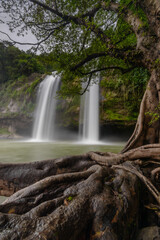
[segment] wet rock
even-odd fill
[[[6,112],[8,111],[12,113],[15,113],[20,111],[20,109],[17,103],[11,99],[10,102],[7,107],[7,111]]]

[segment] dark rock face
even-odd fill
[[[135,125],[135,123],[133,123],[130,125],[124,125],[123,123],[115,121],[113,122],[109,122],[109,121],[104,124],[104,123],[101,124],[100,129],[100,135],[102,139],[107,139],[108,142],[108,140],[115,141],[127,141],[133,132]]]
[[[0,124],[1,128],[9,129],[8,130],[8,135],[13,135],[11,136],[17,135],[25,137],[29,137],[31,136],[32,126],[32,119],[29,117],[22,116],[19,116],[15,117],[8,117],[0,118]]]

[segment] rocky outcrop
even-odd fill
[[[12,117],[6,117],[0,118],[0,125],[1,129],[5,129],[6,131],[6,133],[4,133],[0,134],[1,138],[10,138],[21,137],[21,136],[25,137],[29,137],[31,136],[32,124],[32,118],[30,117],[22,116],[18,115],[20,116]]]
[[[13,81],[8,82],[0,85],[0,94],[1,98],[0,107],[0,138],[11,138],[19,136],[27,137],[31,136],[33,116],[35,106],[37,87],[42,80],[44,79],[45,75],[43,74],[34,73],[28,77],[23,76]]]
[[[2,111],[2,113],[7,113],[8,112],[12,113],[16,113],[20,111],[20,109],[17,103],[18,102],[13,101],[13,99],[11,99],[7,107],[3,109],[5,110]]]

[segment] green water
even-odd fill
[[[58,158],[63,156],[83,154],[89,151],[100,151],[105,152],[109,151],[117,153],[118,152],[123,148],[123,144],[107,145],[104,144],[104,143],[96,145],[89,145],[67,142],[38,142],[16,141],[2,141],[1,139],[0,144],[0,162],[3,163],[8,163],[8,162],[12,163],[29,162],[41,160]]]
[[[96,145],[89,145],[67,142],[38,142],[20,141],[16,141],[0,140],[0,162],[3,163],[12,163],[31,162],[41,160],[58,158],[63,156],[76,155],[85,153],[89,151],[100,151],[105,152],[109,151],[112,152],[117,153],[121,151],[124,145],[123,143],[116,144],[112,145],[108,145],[104,143]],[[0,196],[0,202],[4,202],[5,198]]]

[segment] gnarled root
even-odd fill
[[[148,177],[144,175],[143,167],[146,161],[153,166],[160,161],[160,144],[153,145],[147,145],[127,152],[123,154],[101,153],[97,153],[91,152],[85,155],[75,156],[26,164],[2,164],[0,167],[0,184],[1,194],[12,195],[5,202],[0,205],[0,239],[3,240],[9,239],[13,240],[17,239],[34,240],[52,239],[59,240],[101,240],[105,239],[114,240],[131,240],[135,238],[140,222],[138,214],[139,210],[140,198],[142,198],[140,191],[140,183],[142,182],[153,196],[157,202],[157,205],[151,204],[159,209],[160,203],[159,192]],[[160,170],[152,169],[152,178]]]
[[[78,172],[66,173],[62,173],[45,178],[27,187],[22,189],[14,194],[0,206],[0,232],[1,240],[11,239],[24,239],[29,240],[34,239],[57,239],[61,240],[76,239],[109,239],[118,240],[120,234],[124,240],[128,240],[129,235],[125,232],[125,219],[130,223],[129,232],[133,236],[136,230],[133,224],[138,221],[135,209],[138,211],[138,200],[135,194],[138,188],[137,180],[135,176],[123,170],[113,170],[109,168],[94,164],[93,160],[91,167],[90,159],[86,160],[86,165],[81,158],[79,161],[79,168],[84,170]],[[60,165],[58,169],[63,171],[64,163],[64,159],[56,160]],[[135,208],[133,212],[133,206]]]

